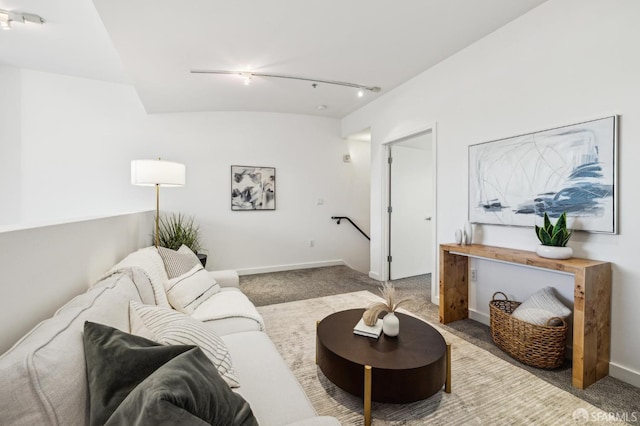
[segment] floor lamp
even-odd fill
[[[173,187],[184,186],[186,182],[186,168],[184,164],[160,160],[133,160],[131,163],[131,182],[133,185],[146,186],[156,186],[156,206],[155,229],[155,246],[159,247],[159,196],[160,186]]]

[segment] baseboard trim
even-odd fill
[[[619,380],[637,387],[640,387],[640,372],[632,370],[632,369],[610,362],[609,367],[609,375]]]
[[[379,281],[383,281],[380,278],[379,274],[375,272],[371,271],[369,271],[369,277],[373,279]]]
[[[489,315],[475,310],[469,309],[469,318],[473,320],[481,323],[485,325],[490,326],[490,317]]]
[[[333,266],[349,266],[344,260],[330,260],[328,261],[323,261],[303,263],[260,267],[253,268],[237,269],[238,275],[242,276],[266,273],[287,271],[294,270],[315,268]]]

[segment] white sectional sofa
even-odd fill
[[[101,281],[60,308],[54,316],[40,323],[0,358],[0,412],[2,425],[89,425],[89,394],[82,333],[85,320],[106,325],[128,333],[131,329],[129,311],[130,300],[149,305],[157,304],[158,280],[167,279],[158,271],[163,259],[150,253],[155,249],[147,248],[131,255],[117,266]],[[192,315],[216,332],[227,346],[240,387],[232,389],[248,402],[259,425],[334,426],[340,424],[334,417],[319,417],[301,387],[264,331],[260,316],[255,308],[239,290],[237,274],[233,271],[211,272],[222,287],[221,291],[201,304]],[[243,300],[237,307],[229,306],[230,299]]]

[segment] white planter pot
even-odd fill
[[[537,246],[536,250],[536,254],[541,257],[553,259],[567,259],[572,257],[573,251],[571,247],[567,247],[547,246],[542,244]]]
[[[383,331],[385,335],[390,337],[394,337],[398,336],[399,332],[399,320],[397,316],[392,312],[388,312],[383,319]]]

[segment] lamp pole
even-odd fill
[[[159,246],[159,198],[160,184],[157,183],[155,184],[156,188],[156,208],[155,229],[155,245],[157,249]]]

